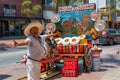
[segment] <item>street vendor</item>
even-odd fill
[[[26,66],[27,64],[27,77],[28,79],[26,80],[40,80],[40,72],[41,68],[40,64],[40,60],[45,57],[47,52],[45,51],[47,51],[45,47],[45,44],[44,43],[46,38],[52,36],[54,36],[54,34],[52,33],[45,35],[39,35],[42,31],[42,25],[38,22],[33,22],[31,23],[25,28],[24,33],[26,37],[27,35],[27,37],[23,42],[19,42],[15,40],[13,40],[13,46],[14,48],[20,46],[26,45],[27,47],[28,52],[27,53],[27,59],[28,57],[27,61]]]

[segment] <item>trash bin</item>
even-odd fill
[[[91,50],[93,60],[92,67],[94,71],[98,71],[102,68],[101,67],[100,54],[102,51],[102,49],[97,47],[93,47]]]

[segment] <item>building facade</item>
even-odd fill
[[[0,0],[0,38],[4,37],[17,36],[24,36],[23,32],[25,27],[30,21],[31,19],[26,16],[26,15],[21,13],[22,4],[23,0]],[[55,14],[55,11],[53,11],[52,6],[52,0],[31,0],[33,4],[40,4],[42,8],[42,11],[35,16],[35,19],[40,21],[44,27],[46,24],[46,23],[50,22],[51,15]],[[83,0],[83,3],[87,3],[90,1],[88,0]]]
[[[18,0],[20,1],[16,0],[0,0],[0,38],[4,37],[15,36],[21,36],[25,35],[23,33],[24,30],[23,30],[25,26],[29,23],[31,19],[26,16],[26,15],[21,13],[22,4],[23,0]],[[40,21],[43,20],[43,15],[42,11],[38,13],[35,17],[35,19]],[[42,0],[32,0],[33,5],[36,4],[34,5],[38,4],[41,5],[42,8]]]

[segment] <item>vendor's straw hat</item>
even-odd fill
[[[27,25],[24,31],[25,36],[31,35],[30,34],[30,29],[34,27],[37,27],[39,29],[39,33],[41,33],[42,29],[42,27],[41,23],[40,23],[36,21],[37,22],[33,22]]]

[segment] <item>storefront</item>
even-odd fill
[[[31,21],[28,19],[21,19],[7,18],[2,18],[4,19],[0,19],[0,37],[4,37],[15,36],[23,36],[24,35],[23,32],[25,25],[26,25]]]
[[[17,37],[20,36],[24,36],[23,31],[24,31],[24,27],[29,23],[30,23],[31,19],[27,16],[26,15],[26,14],[21,13],[22,6],[21,5],[23,1],[24,0],[22,0],[18,2],[14,0],[9,0],[11,1],[7,0],[3,0],[5,1],[0,2],[0,38],[7,37],[11,37],[9,36],[15,37],[13,36]],[[42,14],[44,13],[41,12],[39,13],[34,16],[35,20],[41,21],[42,20],[43,20]],[[42,0],[38,0],[36,1],[34,0],[33,3],[34,4],[40,4],[42,7],[41,3],[42,5]]]

